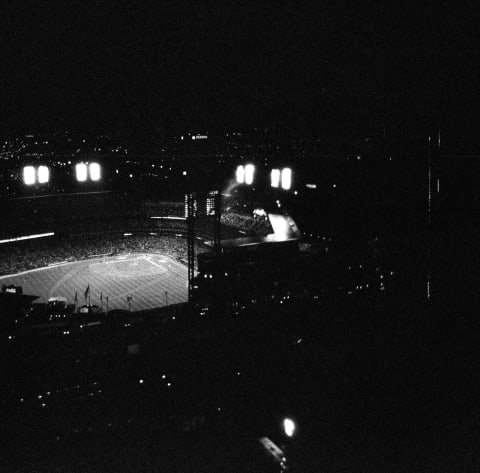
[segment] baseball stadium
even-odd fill
[[[57,298],[66,299],[67,305],[74,305],[76,311],[82,306],[99,306],[102,312],[116,310],[143,311],[188,301],[187,237],[186,210],[184,202],[149,201],[136,202],[132,199],[108,192],[79,194],[55,195],[38,198],[10,200],[6,221],[0,236],[0,283],[2,287],[21,286],[23,293],[37,297],[36,303],[44,304]],[[199,213],[196,223],[195,240],[195,255],[211,250],[214,230],[213,217]],[[222,236],[234,238],[254,232],[251,221],[234,213],[226,213],[222,218]]]

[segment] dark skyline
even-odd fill
[[[3,7],[4,69],[1,94],[2,131],[6,133],[28,130],[89,129],[120,129],[132,134],[156,130],[168,132],[191,128],[208,129],[251,126],[276,123],[310,129],[339,127],[345,122],[374,126],[383,121],[392,127],[408,123],[413,127],[430,120],[458,123],[460,118],[469,124],[478,101],[478,56],[476,25],[477,8],[440,7],[434,4],[415,8],[377,4],[347,6],[339,2],[288,2],[282,5],[274,3],[205,1],[201,2],[164,2],[132,9],[113,6],[91,7],[78,3],[34,3]]]

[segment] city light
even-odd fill
[[[46,166],[39,166],[38,169],[37,173],[38,177],[38,182],[42,184],[43,183],[48,183],[49,181],[50,174],[49,172],[49,168]]]
[[[252,164],[247,164],[245,167],[245,182],[247,185],[251,185],[253,183],[255,170],[255,166]]]
[[[285,168],[282,170],[281,179],[281,185],[282,189],[287,190],[291,189],[292,177],[292,170],[289,168]]]
[[[236,171],[236,179],[237,183],[244,183],[245,181],[245,169],[243,165],[238,165]]]
[[[76,178],[78,182],[85,182],[87,179],[87,165],[84,163],[78,163],[75,168],[76,170]]]
[[[271,187],[278,188],[280,184],[280,170],[278,169],[272,169],[271,174]]]
[[[294,435],[296,428],[295,422],[291,419],[287,418],[285,418],[283,422],[284,431],[285,433],[288,437],[292,437]]]
[[[36,180],[35,169],[33,166],[25,166],[23,170],[23,179],[25,184],[27,185],[31,185],[35,184]]]
[[[90,163],[89,166],[89,170],[90,178],[92,181],[96,181],[100,180],[101,176],[101,169],[99,164],[97,163]]]

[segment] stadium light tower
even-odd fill
[[[282,189],[286,190],[290,190],[291,189],[292,181],[292,172],[291,168],[285,168],[282,170],[281,177],[281,185]]]
[[[271,174],[271,187],[278,188],[280,184],[280,178],[281,174],[279,169],[272,169]]]
[[[89,169],[90,179],[93,181],[99,181],[101,178],[101,169],[99,164],[97,163],[90,163],[89,165]]]
[[[36,177],[35,168],[32,166],[25,166],[23,169],[23,180],[25,185],[32,185],[36,183]]]
[[[236,171],[236,179],[237,183],[242,184],[244,183],[248,185],[252,185],[254,180],[255,170],[255,164],[247,164],[245,165],[238,165]]]
[[[292,168],[283,168],[282,170],[278,169],[272,169],[271,174],[271,187],[276,188],[280,187],[284,190],[290,190],[292,186]]]
[[[49,168],[46,166],[39,166],[37,171],[38,181],[40,184],[49,182],[50,175]]]
[[[37,168],[33,166],[25,166],[23,169],[23,180],[25,185],[44,184],[49,182],[50,175],[49,168],[46,166],[42,165]]]
[[[243,165],[238,165],[236,171],[236,182],[240,184],[245,182],[245,169]]]
[[[255,168],[256,167],[252,164],[247,164],[245,167],[245,183],[248,185],[252,185],[254,180]]]
[[[79,163],[75,165],[76,174],[76,178],[78,182],[85,182],[87,179],[87,165],[84,163]]]
[[[76,164],[75,168],[76,178],[78,182],[85,182],[88,180],[95,182],[101,180],[101,168],[100,164],[95,162],[91,163],[85,163],[81,162]]]

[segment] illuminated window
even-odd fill
[[[281,185],[282,189],[287,190],[291,189],[292,175],[292,170],[289,168],[285,168],[282,170],[281,177]]]
[[[280,170],[278,169],[272,169],[271,174],[271,187],[278,188],[280,184]]]
[[[253,182],[254,178],[255,166],[252,164],[247,164],[245,167],[245,182],[247,185],[251,185]]]
[[[25,166],[23,170],[23,179],[25,184],[27,185],[31,185],[35,184],[36,180],[35,169],[33,166]]]
[[[87,165],[84,163],[78,163],[76,166],[76,177],[77,181],[82,182],[86,181],[87,179]]]
[[[99,164],[97,163],[90,163],[89,166],[90,179],[93,181],[97,181],[100,180],[101,176],[101,169]]]
[[[38,182],[41,183],[48,183],[49,181],[49,168],[46,166],[39,166],[38,169],[37,173],[38,177]]]
[[[245,169],[243,165],[238,165],[236,171],[236,179],[237,183],[244,183],[245,181]]]

